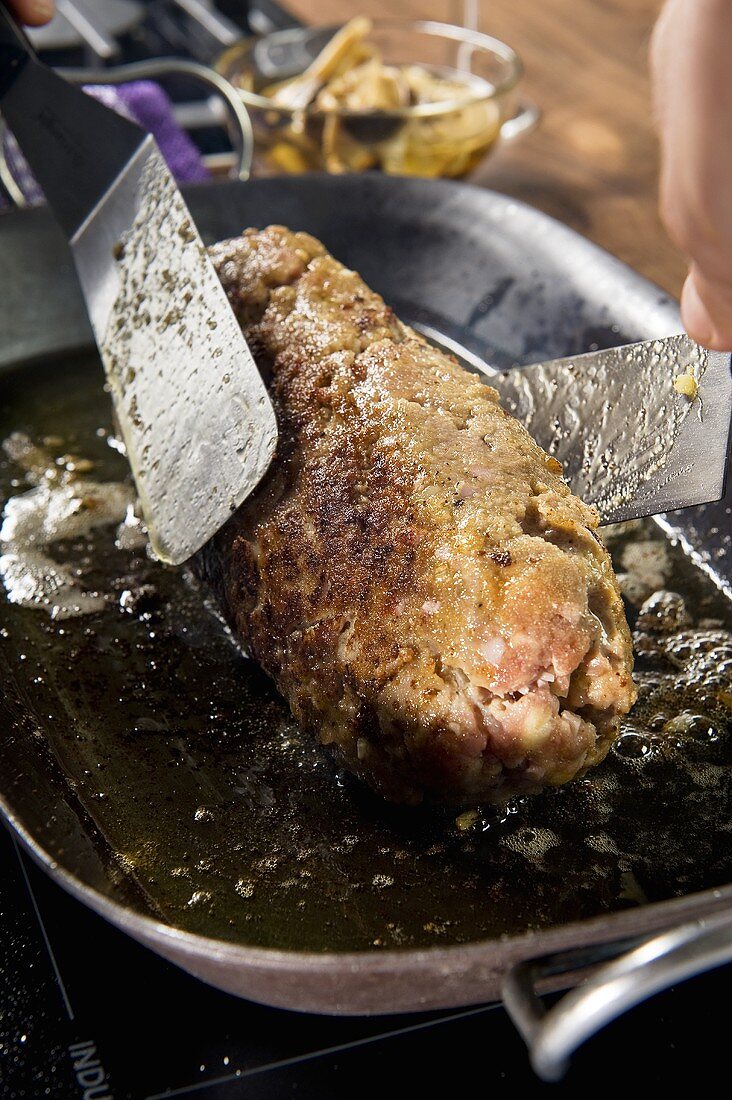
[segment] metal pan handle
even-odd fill
[[[543,979],[583,968],[598,960],[598,948],[581,949],[537,960],[520,962],[510,970],[503,984],[502,995],[508,1013],[527,1044],[532,1065],[538,1076],[546,1081],[557,1081],[564,1075],[575,1050],[600,1029],[629,1009],[670,986],[732,961],[732,914],[726,913],[690,923],[643,941],[626,941],[601,948],[601,957],[619,956],[601,966],[593,975],[562,998],[554,1007],[547,1011],[536,990],[537,983]]]

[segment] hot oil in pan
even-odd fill
[[[112,853],[114,892],[188,930],[253,944],[314,950],[448,944],[567,921],[727,883],[732,876],[729,822],[732,816],[732,618],[729,605],[652,523],[610,535],[617,566],[636,606],[657,588],[681,594],[656,597],[635,620],[641,699],[603,767],[565,789],[475,813],[399,809],[386,805],[333,768],[326,755],[300,733],[267,677],[237,652],[191,580],[148,559],[143,548],[119,549],[111,526],[54,545],[52,554],[80,571],[84,588],[97,591],[103,609],[53,622],[45,612],[4,602],[0,608],[0,650],[7,660],[5,708],[13,723],[1,735],[6,763],[25,756],[60,774],[76,817],[56,839],[52,813],[45,842],[62,864],[75,871],[73,832],[91,834]],[[126,461],[109,446],[110,410],[92,361],[24,373],[5,383],[0,438],[18,429],[47,444],[56,457],[79,454],[94,464],[87,476],[100,482],[126,479]],[[5,498],[28,488],[18,463],[2,459],[0,487]]]

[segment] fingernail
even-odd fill
[[[714,341],[714,327],[708,311],[701,298],[692,272],[686,277],[681,296],[681,313],[683,322],[688,334],[702,346],[708,346]]]

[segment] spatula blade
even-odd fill
[[[148,136],[70,242],[101,354],[154,551],[163,560],[177,565],[198,551],[261,480],[274,453],[277,436],[275,416],[265,386],[184,201],[153,139]]]
[[[729,354],[705,351],[684,334],[678,336],[604,350],[512,370],[488,379],[499,392],[504,406],[523,422],[539,444],[564,465],[565,474],[574,492],[587,502],[596,504],[604,524],[632,519],[720,499],[724,495],[732,413],[732,379]],[[673,382],[682,375],[693,377],[699,392],[692,398],[676,391]]]

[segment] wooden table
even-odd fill
[[[520,53],[526,69],[525,90],[543,110],[541,127],[512,146],[506,146],[479,169],[473,181],[513,195],[566,222],[674,294],[678,294],[685,269],[683,259],[664,233],[656,210],[657,146],[652,122],[646,58],[649,36],[662,0],[481,0],[481,29],[507,41]],[[287,0],[288,6],[307,22],[337,22],[361,10],[372,16],[443,17],[451,10],[448,0],[388,0]]]

